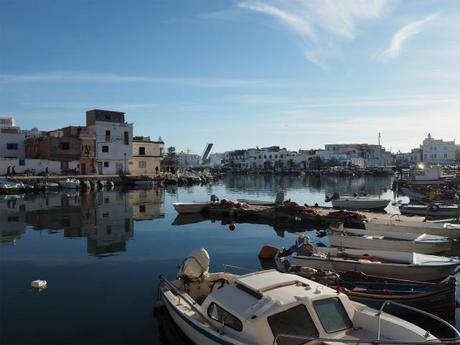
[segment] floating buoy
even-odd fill
[[[45,280],[35,280],[31,282],[31,287],[35,288],[40,289],[46,288],[47,284],[47,281]]]

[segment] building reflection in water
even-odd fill
[[[34,230],[45,230],[49,233],[63,232],[64,237],[72,238],[77,237],[87,237],[87,250],[89,254],[101,255],[124,251],[126,247],[126,241],[134,236],[134,221],[150,220],[164,217],[164,189],[152,189],[150,190],[134,190],[126,192],[116,191],[103,191],[92,193],[50,193],[35,195],[14,195],[4,196],[0,201],[0,242],[4,244],[14,244],[26,230],[27,226],[32,226]]]
[[[392,183],[392,176],[363,176],[350,178],[346,176],[312,176],[308,175],[300,176],[258,175],[227,175],[224,179],[224,183],[227,190],[231,192],[245,191],[246,193],[255,195],[263,194],[275,196],[278,191],[285,191],[306,189],[311,191],[329,193],[337,192],[343,195],[350,195],[354,193],[364,193],[378,196],[391,187]]]

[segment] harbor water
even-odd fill
[[[181,337],[166,315],[155,315],[153,308],[157,295],[158,277],[161,273],[173,279],[181,262],[191,251],[202,247],[207,249],[211,258],[211,270],[222,270],[223,264],[230,264],[257,270],[263,267],[257,256],[261,247],[266,244],[282,247],[290,246],[296,238],[296,231],[309,229],[293,229],[288,227],[253,224],[237,224],[233,231],[226,224],[193,218],[178,221],[171,203],[179,201],[207,201],[213,193],[221,199],[233,199],[242,198],[272,201],[279,190],[285,191],[286,198],[301,204],[331,206],[324,201],[326,193],[338,192],[342,194],[362,193],[393,199],[390,177],[339,177],[243,176],[233,175],[211,185],[143,190],[117,190],[86,193],[68,192],[0,196],[0,344],[174,344],[188,341]],[[39,291],[30,288],[30,282],[37,279],[47,280],[47,288]],[[315,232],[310,232],[313,241],[327,245],[327,238],[315,239]],[[460,314],[457,312],[457,328],[460,323]],[[460,255],[459,250],[448,255]]]

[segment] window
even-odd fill
[[[287,310],[268,317],[267,320],[275,338],[278,334],[283,333],[308,337],[318,337],[319,334],[305,306],[303,305],[298,305]],[[307,341],[297,339],[279,337],[277,344],[282,345],[298,345],[303,344]]]
[[[25,160],[24,159],[20,159],[19,162],[19,166],[25,166]]]
[[[107,146],[102,146],[102,152],[109,152],[109,147]]]
[[[110,225],[106,225],[106,232],[107,234],[111,234],[112,232],[112,226]]]
[[[146,209],[146,206],[144,205],[139,205],[139,212],[141,213],[145,213]]]
[[[64,150],[69,150],[70,148],[70,143],[68,142],[61,142],[61,149]]]
[[[124,143],[125,145],[129,145],[129,132],[125,131],[124,134]]]
[[[145,147],[139,147],[139,155],[145,155]]]
[[[109,162],[107,161],[104,162],[104,167],[109,167]]]
[[[110,130],[106,130],[105,133],[105,140],[106,142],[110,142],[111,138],[111,134]]]
[[[325,299],[319,300],[313,302],[314,307],[323,327],[327,333],[331,333],[343,330],[352,327],[352,324],[343,306],[338,298],[329,298]]]
[[[16,143],[7,143],[7,150],[17,150],[18,148],[18,144]]]
[[[218,322],[222,323],[226,326],[238,331],[242,331],[243,325],[242,327],[242,322],[237,318],[214,303],[211,303],[208,308],[208,316],[212,319]]]
[[[146,168],[146,162],[144,161],[139,161],[139,168]]]

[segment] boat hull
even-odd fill
[[[176,211],[180,214],[188,214],[199,213],[205,210],[210,204],[211,203],[173,203],[173,205]]]
[[[428,210],[424,207],[409,207],[411,206],[405,207],[404,206],[399,208],[402,215],[416,215],[434,217],[455,217],[460,215],[460,211],[455,207],[446,208],[441,207],[438,209],[428,209]]]
[[[430,243],[385,239],[368,239],[363,237],[355,236],[329,235],[330,244],[335,247],[339,247],[363,249],[378,250],[383,250],[390,248],[395,251],[412,252],[416,252],[426,254],[431,254],[447,252],[451,249],[451,242]]]
[[[366,223],[365,224],[365,229],[371,231],[382,231],[395,232],[406,233],[427,234],[436,235],[454,238],[460,238],[460,229],[452,228],[446,228],[441,224],[437,223],[415,222],[411,221],[407,222],[399,221],[390,221],[386,222],[380,221],[371,221]]]
[[[388,276],[393,278],[414,280],[421,281],[431,281],[443,279],[453,273],[457,264],[447,265],[437,265],[427,266],[407,264],[386,263],[364,262],[355,261],[332,258],[297,256],[293,256],[296,265],[309,267],[317,269],[327,270],[331,270],[339,272],[345,272],[349,271],[360,272],[371,275],[382,276]]]
[[[351,199],[337,199],[335,200],[331,200],[332,205],[334,208],[355,209],[353,210],[360,209],[369,209],[378,210],[378,209],[382,210],[387,207],[391,200],[363,200],[355,199],[357,200]]]
[[[243,343],[232,341],[231,342],[226,340],[218,333],[210,329],[204,325],[192,319],[186,311],[185,304],[177,304],[172,300],[177,298],[171,293],[160,290],[161,296],[167,310],[174,322],[179,328],[194,344],[201,345],[201,344],[206,345],[243,345]]]
[[[348,297],[352,300],[366,305],[377,310],[379,310],[383,303],[388,300],[400,303],[417,308],[441,317],[451,317],[455,316],[456,305],[455,290],[455,279],[452,279],[452,283],[446,284],[446,286],[426,292],[415,293],[411,295],[396,295],[369,293],[363,292],[345,291]],[[389,306],[387,312],[398,316],[405,315],[409,315],[413,314],[407,309]]]

